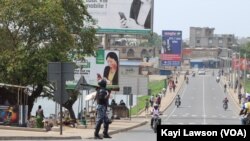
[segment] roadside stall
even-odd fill
[[[27,122],[28,114],[28,94],[24,92],[27,90],[27,87],[23,86],[0,83],[0,125],[5,125],[22,126],[26,126]]]

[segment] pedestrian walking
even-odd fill
[[[44,126],[43,122],[44,116],[43,110],[41,105],[39,105],[37,110],[36,113],[36,127],[39,128],[43,128]]]

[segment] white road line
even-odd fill
[[[206,116],[205,105],[205,90],[204,77],[203,78],[203,124],[206,124],[206,119],[205,114]]]
[[[234,99],[232,95],[230,94],[229,93],[229,88],[227,88],[227,92],[225,93],[224,94],[224,90],[223,90],[222,94],[223,92],[224,97],[230,97],[230,100],[235,104],[234,107],[236,105],[237,107],[237,104]],[[236,108],[232,108],[234,115],[238,115],[238,112],[234,109]],[[224,88],[221,83],[218,85],[222,88],[221,89],[225,89]],[[224,82],[222,83],[225,83],[225,79]],[[231,103],[228,104],[231,105]],[[223,99],[224,99],[224,98],[223,97]]]
[[[164,121],[168,121],[171,116],[175,116],[173,114],[177,108],[176,107],[175,105],[174,108],[170,114],[169,115]],[[187,87],[185,84],[184,90],[182,91],[181,100],[184,95]]]

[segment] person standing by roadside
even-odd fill
[[[103,122],[104,124],[103,138],[110,138],[111,138],[108,133],[109,126],[109,122],[110,124],[106,111],[107,113],[108,100],[110,96],[110,90],[109,92],[106,88],[107,82],[105,79],[100,79],[102,80],[99,80],[98,84],[100,87],[101,88],[97,89],[96,97],[95,99],[97,103],[96,110],[96,124],[94,134],[94,138],[97,139],[102,139],[102,137],[99,136],[99,132],[102,124]]]
[[[247,100],[247,102],[243,103],[242,108],[240,111],[239,115],[241,116],[241,124],[244,125],[249,125],[250,123],[250,97],[248,97]]]
[[[149,104],[149,100],[147,99],[146,98],[145,105],[145,113],[148,113]]]
[[[241,104],[242,95],[240,91],[238,94],[239,105],[240,104]]]
[[[174,82],[172,88],[173,86],[173,92],[175,92],[176,86],[176,84]]]
[[[152,94],[150,97],[150,106],[153,107],[154,100],[154,96]]]
[[[164,98],[166,94],[166,89],[164,88],[163,87],[162,91]]]

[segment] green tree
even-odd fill
[[[162,38],[161,36],[154,32],[155,33],[144,35],[141,37],[148,40],[148,42],[144,42],[140,44],[140,46],[151,47],[160,47],[161,46]]]
[[[244,57],[244,54],[246,54],[246,58],[250,58],[250,42],[246,42],[248,43],[241,45],[240,51],[241,55],[241,57]]]
[[[0,3],[0,82],[26,86],[31,86],[33,89],[30,96],[28,97],[29,115],[30,115],[35,100],[39,97],[53,97],[53,91],[54,87],[47,82],[47,66],[48,62],[66,61],[70,61],[67,57],[69,52],[73,50],[79,50],[83,54],[90,55],[94,55],[94,48],[97,42],[95,35],[96,31],[94,28],[95,23],[92,18],[88,13],[82,0],[5,0],[1,0]],[[69,110],[72,119],[76,118],[75,117],[72,106],[76,100],[77,92],[73,91],[71,95],[70,101],[63,105],[63,106]]]

